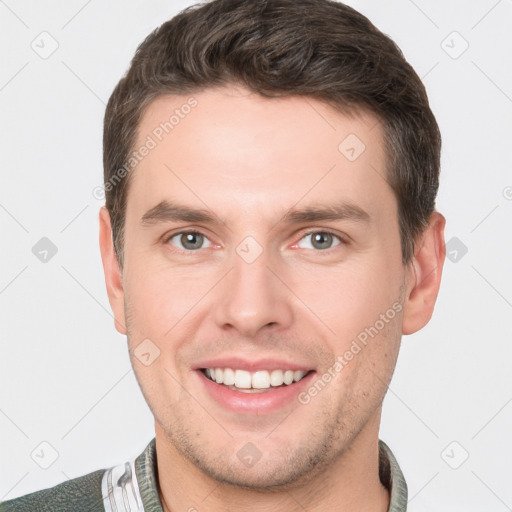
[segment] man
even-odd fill
[[[402,334],[415,333],[430,320],[439,288],[444,258],[444,217],[435,210],[440,158],[440,134],[422,83],[394,43],[354,9],[330,0],[216,0],[186,10],[153,32],[139,47],[128,72],[111,95],[105,115],[104,158],[106,205],[100,212],[100,245],[107,289],[117,331],[127,336],[134,373],[155,419],[155,437],[138,458],[2,504],[1,511],[49,510],[242,511],[406,511],[407,485],[392,451],[378,437],[382,403],[396,363]]]

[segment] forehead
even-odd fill
[[[129,190],[127,215],[134,212],[140,217],[150,208],[167,199],[196,206],[220,209],[227,218],[231,212],[250,214],[257,210],[262,215],[287,209],[299,202],[319,204],[323,201],[346,199],[366,204],[366,208],[378,214],[376,200],[392,202],[394,198],[386,179],[386,162],[382,126],[374,115],[362,110],[348,116],[311,97],[290,96],[278,98],[266,98],[242,88],[225,87],[183,96],[162,95],[150,104],[140,122],[135,150],[139,152],[145,146],[150,147],[134,169]]]

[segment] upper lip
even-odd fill
[[[291,370],[295,371],[299,370],[308,371],[313,370],[313,367],[307,364],[293,362],[282,359],[270,358],[264,358],[252,360],[248,360],[237,356],[214,359],[204,360],[194,365],[193,369],[220,368],[224,368],[239,369],[251,372],[254,372],[260,370],[268,370],[270,371],[279,369],[284,370]]]

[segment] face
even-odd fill
[[[110,298],[121,333],[126,328],[133,368],[144,395],[155,417],[157,437],[203,472],[217,480],[250,487],[291,483],[320,472],[361,439],[377,436],[381,403],[394,368],[403,329],[404,296],[408,293],[412,267],[402,266],[396,198],[386,180],[383,129],[374,116],[361,111],[350,118],[311,98],[292,97],[267,99],[240,88],[221,88],[187,96],[162,96],[153,102],[141,120],[136,148],[148,147],[133,173],[127,200],[123,273],[117,298]],[[214,382],[204,373],[205,368],[232,369],[213,373]],[[173,114],[172,127],[165,125]]]

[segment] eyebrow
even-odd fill
[[[287,211],[279,221],[288,224],[321,221],[329,221],[350,220],[369,224],[372,219],[368,212],[356,205],[345,202],[339,202],[341,203],[313,205],[300,209],[293,208]],[[211,224],[222,223],[221,219],[208,209],[197,209],[166,200],[163,200],[145,213],[141,219],[141,225],[148,226],[168,222],[178,221]]]
[[[371,223],[371,217],[369,213],[356,205],[344,202],[332,204],[324,204],[317,206],[309,206],[302,209],[290,209],[283,217],[282,222],[289,224],[296,223],[318,221],[327,221],[350,220],[366,223]]]
[[[183,205],[178,204],[167,200],[163,200],[144,214],[141,219],[142,225],[151,225],[160,223],[173,221],[196,222],[208,223],[212,224],[219,221],[218,219],[211,211],[202,209],[196,209]]]

